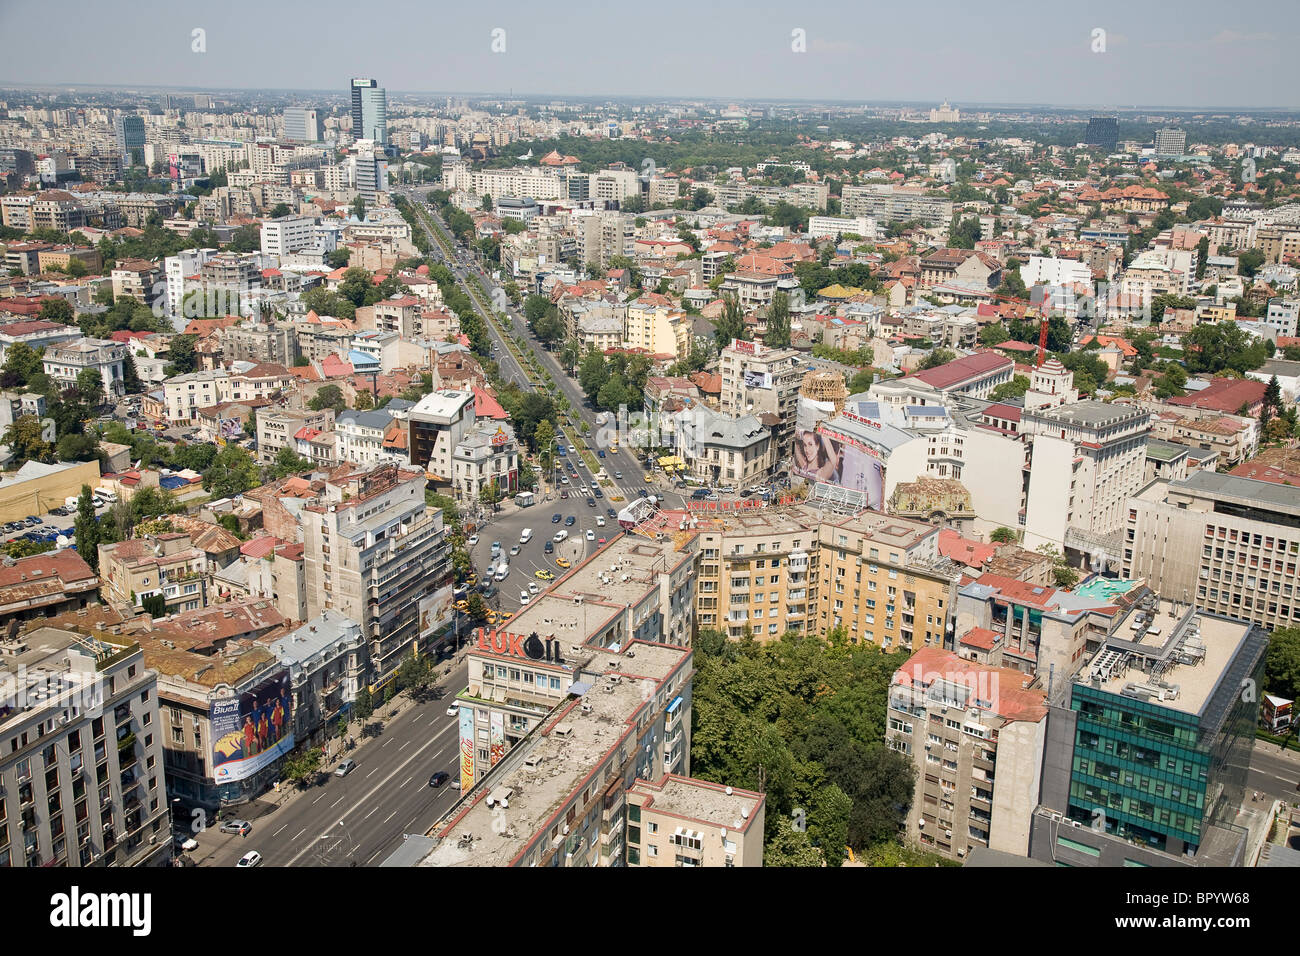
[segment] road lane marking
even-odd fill
[[[459,728],[456,722],[446,727],[443,731],[436,734],[418,750],[414,752],[402,763],[357,800],[353,805],[342,812],[339,819],[344,820],[363,805],[390,780],[394,778],[422,753],[430,747],[434,746],[449,731],[454,730],[458,732]],[[309,853],[314,845],[314,841],[301,850],[284,865],[292,866]],[[395,808],[389,819],[398,812]]]
[[[287,828],[288,824],[284,824],[272,834],[272,838],[273,837],[277,836],[283,829]]]

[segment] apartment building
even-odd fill
[[[410,460],[413,465],[424,469],[432,480],[450,486],[454,470],[453,461],[456,448],[473,426],[475,419],[473,391],[447,390],[423,396],[410,410],[408,419]]]
[[[758,867],[762,865],[763,839],[766,806],[764,794],[673,774],[666,774],[657,781],[637,780],[627,792],[627,865],[647,867]]]
[[[778,292],[790,293],[798,286],[793,269],[785,263],[767,256],[756,254],[750,254],[736,258],[734,271],[728,273],[719,287],[720,292],[735,294],[742,309],[749,311],[768,307]]]
[[[167,614],[196,610],[207,605],[208,585],[206,574],[208,563],[206,552],[194,546],[189,533],[172,532],[98,545],[101,591],[104,600],[118,607],[139,611],[145,598],[160,594],[164,599]]]
[[[842,213],[848,217],[869,217],[880,223],[893,223],[917,220],[928,226],[948,225],[953,215],[953,202],[939,197],[929,197],[918,191],[907,191],[887,185],[844,185],[842,200]]]
[[[221,352],[223,360],[233,362],[272,363],[285,367],[294,365],[299,356],[297,337],[291,324],[251,322],[230,327],[222,330],[221,343]]]
[[[1038,792],[1048,725],[1045,692],[1030,686],[1032,679],[1015,670],[973,663],[937,646],[918,649],[894,675],[890,686],[885,745],[911,758],[917,774],[912,807],[905,825],[907,840],[951,859],[964,859],[978,846],[1022,856],[1028,856],[1031,819]]]
[[[422,472],[387,464],[370,468],[344,465],[330,475],[312,501],[301,508],[299,521],[304,547],[308,613],[313,617],[332,609],[360,623],[367,645],[371,691],[385,687],[395,677],[398,666],[430,632],[421,622],[421,603],[450,585],[449,548],[441,512],[426,508],[424,497],[426,479]]]
[[[1291,486],[1198,470],[1181,482],[1154,481],[1128,500],[1124,537],[1122,573],[1127,577],[1141,577],[1164,598],[1174,601],[1192,601],[1209,612],[1269,628],[1296,626],[1300,619],[1300,594],[1296,568],[1300,558],[1300,501]]]
[[[1155,412],[1151,417],[1152,437],[1186,446],[1190,449],[1217,453],[1223,462],[1230,465],[1240,464],[1252,458],[1258,452],[1259,436],[1258,419],[1186,407],[1160,411],[1153,405],[1146,405]]]
[[[1095,401],[1085,401],[1025,411],[1021,416],[1020,431],[1030,443],[1028,469],[1032,475],[1040,467],[1069,480],[1047,481],[1031,480],[1027,496],[1024,546],[1034,548],[1046,543],[1091,553],[1097,546],[1109,546],[1114,556],[1118,533],[1123,529],[1127,498],[1142,486],[1145,470],[1146,446],[1151,420],[1146,411]]]
[[[41,627],[0,642],[0,680],[6,704],[0,712],[0,867],[70,867],[158,865],[170,858],[170,806],[165,789],[156,674],[147,667],[138,644],[104,635],[89,637],[52,627]]]
[[[680,360],[689,357],[691,342],[691,318],[684,313],[673,308],[671,302],[656,294],[649,294],[627,304],[625,324],[619,345],[626,348],[643,349],[651,354],[671,355]],[[587,337],[594,342],[600,339],[600,325],[589,321],[587,325]]]
[[[598,212],[574,218],[573,227],[576,237],[576,253],[583,264],[592,263],[603,269],[608,269],[611,258],[618,256],[630,258],[633,254],[635,231],[634,217],[618,212]]]
[[[125,394],[124,377],[124,365],[129,352],[128,346],[120,342],[90,338],[84,338],[79,340],[48,346],[42,358],[44,371],[62,389],[74,387],[82,371],[91,370],[99,373],[106,397],[111,399]]]
[[[61,190],[48,190],[33,198],[29,207],[30,227],[31,231],[46,229],[62,233],[70,233],[88,225],[86,208],[72,194]]]
[[[168,256],[164,260],[168,314],[175,318],[182,315],[185,294],[192,288],[197,287],[199,282],[198,276],[202,266],[219,252],[214,248],[183,250],[175,256]],[[187,288],[187,282],[192,284]]]
[[[502,196],[550,200],[567,198],[567,189],[561,178],[551,170],[541,171],[524,168],[506,169],[474,169],[465,163],[450,162],[444,164],[442,184],[445,190],[467,192],[479,197],[485,194],[495,199]],[[590,177],[583,175],[583,179],[589,184]]]
[[[335,418],[334,429],[337,440],[337,457],[340,462],[371,466],[388,461],[404,464],[408,463],[404,450],[400,456],[395,456],[384,447],[385,436],[396,420],[390,412],[381,409],[368,411],[344,410]]]
[[[721,410],[732,415],[773,415],[780,421],[772,430],[779,458],[793,443],[799,390],[806,370],[806,361],[797,350],[789,348],[778,349],[737,339],[720,352],[718,370],[721,377]]]
[[[1255,245],[1264,255],[1266,264],[1284,263],[1289,259],[1300,257],[1300,230],[1277,227],[1272,228],[1265,227],[1256,229],[1255,238]]]
[[[282,408],[259,408],[256,418],[257,425],[258,461],[263,464],[272,462],[282,447],[292,444],[298,432],[305,428],[320,432],[331,431],[334,424],[334,412],[331,407],[317,411]]]
[[[162,269],[156,264],[148,260],[138,259],[129,259],[118,262],[111,272],[112,291],[115,299],[124,296],[131,296],[147,306],[152,306],[154,302],[164,290]]]
[[[695,599],[698,627],[717,630],[736,640],[749,633],[757,640],[775,640],[788,631],[820,634],[817,612],[817,575],[820,568],[819,526],[827,516],[819,509],[802,504],[785,507],[692,515],[691,525],[698,531],[697,546],[700,554]]]
[[[315,219],[303,216],[285,216],[263,221],[260,234],[261,252],[263,256],[276,256],[279,260],[300,252],[314,250],[319,244]]]
[[[1026,581],[987,571],[959,587],[956,598],[950,649],[965,659],[1038,676],[1042,688],[1050,693],[1060,691],[1067,676],[1076,670],[1084,654],[1090,651],[1112,630],[1117,612],[1149,592],[1132,581],[1101,579],[1083,585],[1073,591]]]
[[[1249,681],[1260,687],[1268,638],[1259,626],[1233,620],[1180,601],[1159,600],[1134,605],[1073,676],[1059,705],[1053,694],[1038,810],[1033,815],[1029,854],[1033,859],[1072,866],[1247,866],[1247,820],[1239,813],[1246,798],[1246,777],[1258,716],[1258,694],[1242,693]]]
[[[568,613],[563,624],[573,625],[572,637],[552,639],[550,627],[519,641],[500,630],[483,636],[470,656],[470,686],[459,696],[463,792],[479,787],[484,796],[465,801],[434,837],[409,840],[411,850],[400,849],[388,865],[561,867],[582,866],[615,867],[649,862],[649,845],[661,846],[657,835],[651,839],[639,806],[646,798],[629,793],[638,781],[662,781],[667,773],[688,774],[692,700],[692,649],[612,636],[610,641],[581,641],[582,614]],[[601,608],[587,623],[593,633],[609,630],[595,620]],[[692,838],[680,853],[699,860]],[[511,723],[511,711],[522,709],[527,723]],[[727,829],[745,831],[746,815]],[[678,852],[664,834],[663,853]],[[741,807],[753,818],[758,808]]]
[[[954,606],[961,569],[938,553],[939,528],[930,524],[865,510],[851,517],[820,524],[814,576],[819,630],[824,635],[833,628],[844,628],[852,642],[871,642],[888,651],[931,645],[944,646],[947,620]]]
[[[919,288],[928,288],[947,284],[957,280],[965,280],[994,288],[1001,282],[1002,264],[986,254],[972,250],[943,248],[936,250],[920,259],[919,265],[921,272]]]
[[[1120,280],[1120,295],[1133,296],[1143,301],[1149,301],[1156,296],[1166,294],[1185,296],[1190,294],[1192,281],[1195,275],[1194,251],[1170,249],[1157,249],[1140,252],[1132,261]]]
[[[288,107],[283,111],[284,135],[287,140],[302,142],[319,142],[324,140],[324,121],[323,110],[299,107]]]

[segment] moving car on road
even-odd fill
[[[333,775],[340,777],[344,777],[356,769],[356,762],[350,758],[342,761],[336,769]]]
[[[262,865],[263,859],[260,853],[256,851],[250,851],[240,858],[236,866],[239,867],[254,867]]]
[[[439,771],[431,775],[428,782],[429,788],[438,788],[444,785],[450,779],[450,775],[446,772]]]

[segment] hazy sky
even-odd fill
[[[68,0],[53,7],[0,0],[0,34],[8,38],[0,83],[145,85],[208,88],[345,89],[349,76],[372,76],[394,91],[480,91],[527,94],[936,101],[1104,106],[1300,107],[1293,52],[1300,37],[1300,1],[1282,0],[1227,4],[1218,0],[1070,3],[1053,0],[889,0],[702,2],[573,0],[564,4],[486,0],[476,2],[232,0],[199,3],[192,0]],[[193,28],[206,30],[206,53],[191,52]],[[493,30],[504,30],[504,53],[492,53]],[[794,30],[804,31],[806,53],[792,52]],[[1105,30],[1105,52],[1092,52],[1095,29]]]

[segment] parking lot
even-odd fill
[[[72,512],[66,515],[58,515],[51,513],[37,516],[33,515],[22,521],[16,521],[5,524],[0,531],[5,541],[24,539],[29,541],[57,543],[57,539],[61,533],[71,542],[74,536],[75,508]],[[96,508],[96,515],[101,516],[109,510],[111,505],[106,504]]]

